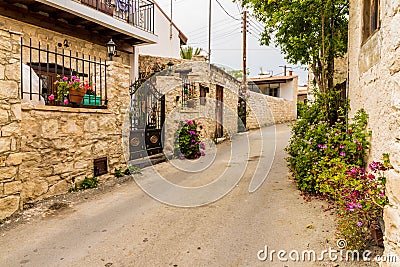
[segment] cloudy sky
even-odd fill
[[[217,63],[224,66],[228,69],[242,69],[242,10],[240,6],[230,0],[212,0],[212,24],[211,59],[212,63]],[[263,72],[273,71],[273,75],[282,75],[283,71],[282,65],[287,65],[293,67],[294,74],[299,75],[299,85],[307,83],[307,76],[306,72],[302,66],[294,66],[287,64],[279,49],[275,47],[260,46],[258,41],[263,25],[250,15],[249,20],[247,41],[248,45],[247,54],[247,64],[250,71],[250,77],[258,76],[262,67]],[[208,20],[209,0],[172,0],[173,8],[173,20],[176,24],[185,34],[188,38],[188,45],[195,47],[199,47],[208,50]],[[158,0],[157,2],[166,13],[170,16],[170,10],[171,0]],[[223,6],[227,13],[221,8],[218,2]]]

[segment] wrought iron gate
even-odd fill
[[[131,99],[129,116],[130,114],[130,136],[129,140],[130,156],[131,160],[162,153],[163,148],[162,145],[163,126],[165,119],[165,96],[156,89],[153,78],[146,80],[142,79],[138,80],[130,86],[130,95]]]

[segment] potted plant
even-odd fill
[[[76,76],[72,76],[69,78],[65,76],[63,78],[58,81],[54,82],[57,86],[57,95],[56,100],[59,101],[63,101],[64,104],[68,104],[68,102],[76,103],[77,104],[81,104],[83,98],[86,93],[91,87],[91,83],[87,81],[83,82],[78,78]],[[50,97],[54,98],[55,97],[51,95]]]
[[[186,158],[187,159],[197,159],[201,157],[201,156],[205,156],[205,152],[204,152],[206,148],[204,142],[201,140],[200,129],[202,127],[202,123],[200,121],[190,120],[185,120],[184,122],[180,122],[180,126],[175,135],[175,146],[174,155],[182,159]]]

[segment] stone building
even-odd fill
[[[360,109],[365,109],[369,116],[368,128],[372,133],[369,161],[382,159],[382,153],[390,153],[391,162],[394,167],[387,176],[387,192],[390,203],[384,210],[385,232],[385,255],[397,255],[397,263],[385,263],[381,266],[399,266],[400,252],[400,182],[400,67],[400,48],[400,0],[350,0],[349,40],[349,85],[348,92],[351,108],[351,115]]]
[[[130,83],[137,77],[138,61],[138,47],[158,43],[157,32],[161,27],[155,16],[160,12],[152,1],[142,0],[119,1],[85,0],[56,1],[52,0],[36,1],[21,0],[0,2],[0,105],[0,219],[8,216],[28,203],[50,196],[67,192],[75,182],[94,175],[106,180],[112,171],[126,162],[121,146],[123,120],[130,101]],[[83,102],[74,105],[48,98],[56,93],[54,82],[64,76],[69,77],[76,76],[93,84],[93,94],[84,98]],[[116,43],[116,50],[111,61],[106,45],[111,39]],[[172,31],[174,41],[177,34],[179,40],[183,33]],[[175,54],[179,52],[181,40],[174,49]]]

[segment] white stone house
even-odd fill
[[[400,182],[400,82],[400,48],[400,0],[350,0],[349,47],[348,51],[349,63],[349,81],[348,94],[350,101],[352,116],[358,109],[365,109],[369,116],[368,128],[372,131],[371,146],[369,160],[380,160],[383,153],[390,153],[391,164],[395,167],[387,176],[387,192],[390,203],[384,210],[385,232],[384,242],[386,255],[397,255],[397,263],[385,263],[381,266],[399,266],[400,254]]]
[[[154,26],[154,32],[158,39],[157,43],[143,46],[137,46],[136,49],[137,54],[142,55],[149,55],[157,57],[180,58],[180,47],[186,44],[188,39],[185,35],[170,18],[161,8],[156,2],[154,2],[155,14],[154,12],[155,20],[157,22]]]
[[[161,41],[156,32],[162,30],[159,19],[159,10],[153,1],[145,0],[67,0],[63,1],[49,0],[14,0],[0,2],[0,99],[4,104],[0,108],[0,219],[9,216],[28,203],[65,192],[76,182],[95,175],[106,180],[115,169],[125,164],[126,160],[121,146],[122,128],[130,100],[130,85],[137,75],[138,61],[138,47],[157,43]],[[64,76],[75,76],[93,83],[94,95],[85,102],[63,105],[63,101],[51,100],[50,96],[56,92],[55,82]],[[116,52],[113,56],[113,61],[109,60],[106,45],[112,39],[116,44]],[[179,51],[180,41],[175,49]]]

